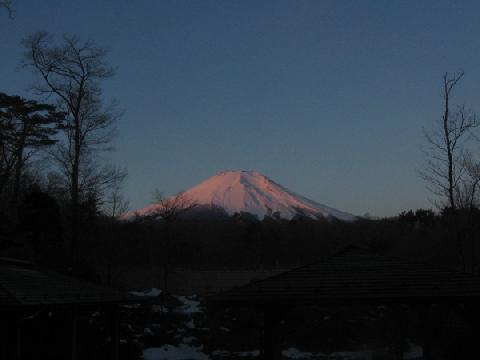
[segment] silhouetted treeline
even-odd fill
[[[426,262],[453,269],[477,272],[479,250],[476,241],[479,237],[480,212],[476,209],[468,214],[458,213],[435,214],[429,210],[407,211],[396,217],[377,220],[363,219],[349,223],[331,219],[315,220],[299,218],[290,221],[268,218],[260,221],[247,214],[240,214],[232,216],[200,217],[181,217],[172,226],[172,241],[167,243],[166,224],[160,220],[138,218],[130,221],[117,221],[99,217],[91,230],[89,241],[84,243],[82,253],[91,265],[119,267],[162,266],[167,252],[170,257],[169,262],[171,267],[200,268],[253,268],[286,267],[304,264],[332,254],[346,245],[356,245],[367,248],[379,253]],[[458,227],[465,234],[463,247],[465,262],[463,267],[459,265],[456,253],[456,234]],[[455,227],[451,222],[464,222]]]
[[[289,267],[304,264],[332,254],[345,245],[357,245],[384,254],[426,262],[454,269],[477,272],[480,252],[477,242],[480,237],[480,212],[476,208],[465,211],[448,211],[436,214],[429,210],[406,211],[395,217],[375,220],[362,218],[350,223],[331,219],[314,220],[306,218],[297,218],[289,221],[275,218],[266,218],[261,221],[248,214],[229,216],[217,209],[214,215],[199,211],[195,214],[181,216],[174,223],[167,226],[164,221],[150,218],[136,218],[124,222],[102,214],[98,204],[93,198],[82,202],[81,213],[82,240],[78,254],[84,270],[94,277],[100,267],[112,269],[135,267],[162,267],[169,253],[169,266],[191,268],[250,268]],[[35,187],[21,197],[18,223],[8,225],[8,213],[4,213],[1,254],[31,259],[52,265],[65,263],[65,238],[68,233],[68,203]],[[459,234],[462,241],[463,264],[459,263],[457,252]],[[170,235],[172,241],[165,241]]]

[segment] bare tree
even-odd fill
[[[434,194],[443,198],[441,206],[455,210],[458,206],[456,196],[460,191],[461,183],[466,171],[466,163],[464,160],[464,146],[466,141],[474,128],[476,128],[479,124],[476,114],[462,106],[457,106],[453,112],[451,108],[451,101],[454,90],[464,75],[464,72],[451,74],[445,73],[443,77],[443,84],[442,88],[443,96],[443,114],[432,130],[424,130],[424,135],[428,146],[425,152],[428,158],[426,168],[419,173],[428,182],[430,191]]]
[[[439,206],[443,210],[452,232],[452,238],[455,242],[458,258],[457,263],[460,269],[466,271],[466,262],[464,250],[464,246],[468,238],[472,236],[473,220],[472,213],[479,182],[477,175],[477,166],[469,150],[469,141],[473,136],[473,131],[480,125],[475,113],[464,106],[452,107],[451,102],[454,91],[465,74],[461,72],[452,74],[445,73],[443,77],[443,114],[432,130],[424,131],[425,137],[428,147],[425,151],[428,159],[426,168],[419,173],[428,182],[430,191],[441,199]]]
[[[480,162],[475,158],[471,152],[465,151],[462,156],[463,168],[465,169],[463,178],[456,190],[455,196],[458,208],[467,209],[471,209],[478,208],[480,204],[479,201],[480,179]]]
[[[14,131],[14,123],[10,116],[8,116],[6,112],[0,109],[0,200],[5,200],[1,198],[8,183],[11,178],[15,166],[16,158],[16,153],[12,144],[12,137],[11,135]]]
[[[153,195],[155,203],[154,202],[155,209],[149,215],[153,217],[162,219],[165,223],[171,223],[175,221],[179,216],[195,208],[198,204],[194,201],[186,197],[184,193],[180,193],[176,195],[169,197],[164,197],[161,191],[155,190]]]
[[[13,6],[12,8],[13,2],[10,0],[0,0],[0,8],[5,8],[7,11],[10,18],[13,16]]]
[[[162,193],[157,190],[154,191],[155,209],[150,214],[151,217],[155,219],[160,219],[164,222],[165,228],[165,236],[163,256],[163,273],[164,279],[163,289],[165,293],[168,293],[168,284],[171,256],[171,252],[173,233],[173,227],[178,218],[182,215],[195,208],[198,204],[194,201],[186,197],[184,193],[180,193],[174,196],[165,198]]]
[[[119,184],[116,186],[114,186],[105,198],[104,209],[105,214],[113,219],[120,218],[127,213],[130,207],[130,203],[124,196],[122,192]]]
[[[67,115],[60,128],[64,136],[64,141],[60,143],[52,154],[60,168],[70,195],[71,209],[71,241],[70,245],[72,266],[76,264],[79,230],[79,205],[83,196],[93,188],[95,192],[117,182],[119,177],[110,167],[98,166],[98,151],[110,150],[110,143],[114,134],[114,123],[120,115],[114,104],[104,107],[100,83],[114,75],[113,69],[106,62],[106,49],[96,46],[92,40],[82,41],[77,36],[64,36],[58,44],[48,33],[40,32],[32,35],[23,41],[25,49],[23,64],[34,71],[41,78],[33,87],[40,94],[56,97],[59,106]]]

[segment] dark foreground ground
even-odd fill
[[[142,356],[147,360],[159,360],[254,359],[260,356],[263,315],[260,311],[246,308],[241,309],[213,307],[208,304],[205,299],[196,295],[186,296],[165,296],[155,289],[137,293],[153,303],[125,306],[123,310],[125,322],[122,327],[124,337],[122,341],[123,355]],[[286,313],[280,327],[279,341],[284,359],[379,359],[398,359],[399,353],[403,354],[404,359],[422,359],[422,349],[419,345],[421,336],[419,320],[407,307],[403,309],[402,329],[399,329],[398,320],[394,322],[390,309],[386,307],[322,309],[314,307],[304,307]],[[446,311],[440,308],[433,311],[438,315],[438,324],[433,328],[439,356],[454,359],[462,352],[462,342],[467,340],[466,334],[469,330],[460,318],[461,311],[452,309]]]
[[[413,309],[406,307],[396,308],[394,313],[389,307],[377,306],[373,307],[343,307],[324,309],[316,307],[297,308],[285,314],[280,324],[278,341],[284,359],[386,360],[393,359],[422,359],[422,337],[427,329],[431,336],[433,352],[431,359],[474,359],[468,351],[475,343],[468,312],[462,306],[445,308],[440,306],[432,306],[429,329],[425,328]],[[155,288],[134,293],[142,300],[138,304],[122,305],[120,329],[120,360],[191,360],[256,359],[261,357],[263,316],[261,311],[249,308],[212,307],[206,298],[195,295],[165,295]],[[70,343],[69,313],[60,310],[33,313],[24,319],[22,359],[66,359],[71,352]],[[107,314],[100,309],[82,309],[79,315],[78,332],[78,359],[100,360],[109,359],[110,340]]]

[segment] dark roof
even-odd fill
[[[46,269],[42,269],[28,263],[21,261],[14,261],[2,258],[0,261],[0,306],[54,305],[108,303],[113,303],[127,301],[130,299],[127,295],[113,289],[94,284],[87,281]]]
[[[363,249],[352,247],[348,247],[331,257],[296,269],[212,296],[210,300],[214,302],[247,304],[280,303],[294,302],[305,303],[329,303],[383,301],[418,301],[445,298],[480,298],[480,277],[462,273],[458,273],[411,261],[378,255]]]

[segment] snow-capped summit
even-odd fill
[[[296,216],[305,216],[313,218],[331,217],[346,221],[353,221],[355,216],[315,202],[292,192],[257,171],[239,171],[223,171],[182,193],[182,198],[200,205],[221,207],[230,215],[242,212],[250,213],[262,219],[266,216],[276,215],[285,219],[291,219]],[[161,205],[151,205],[143,209],[139,209],[136,213],[140,215],[147,215],[154,212]]]

